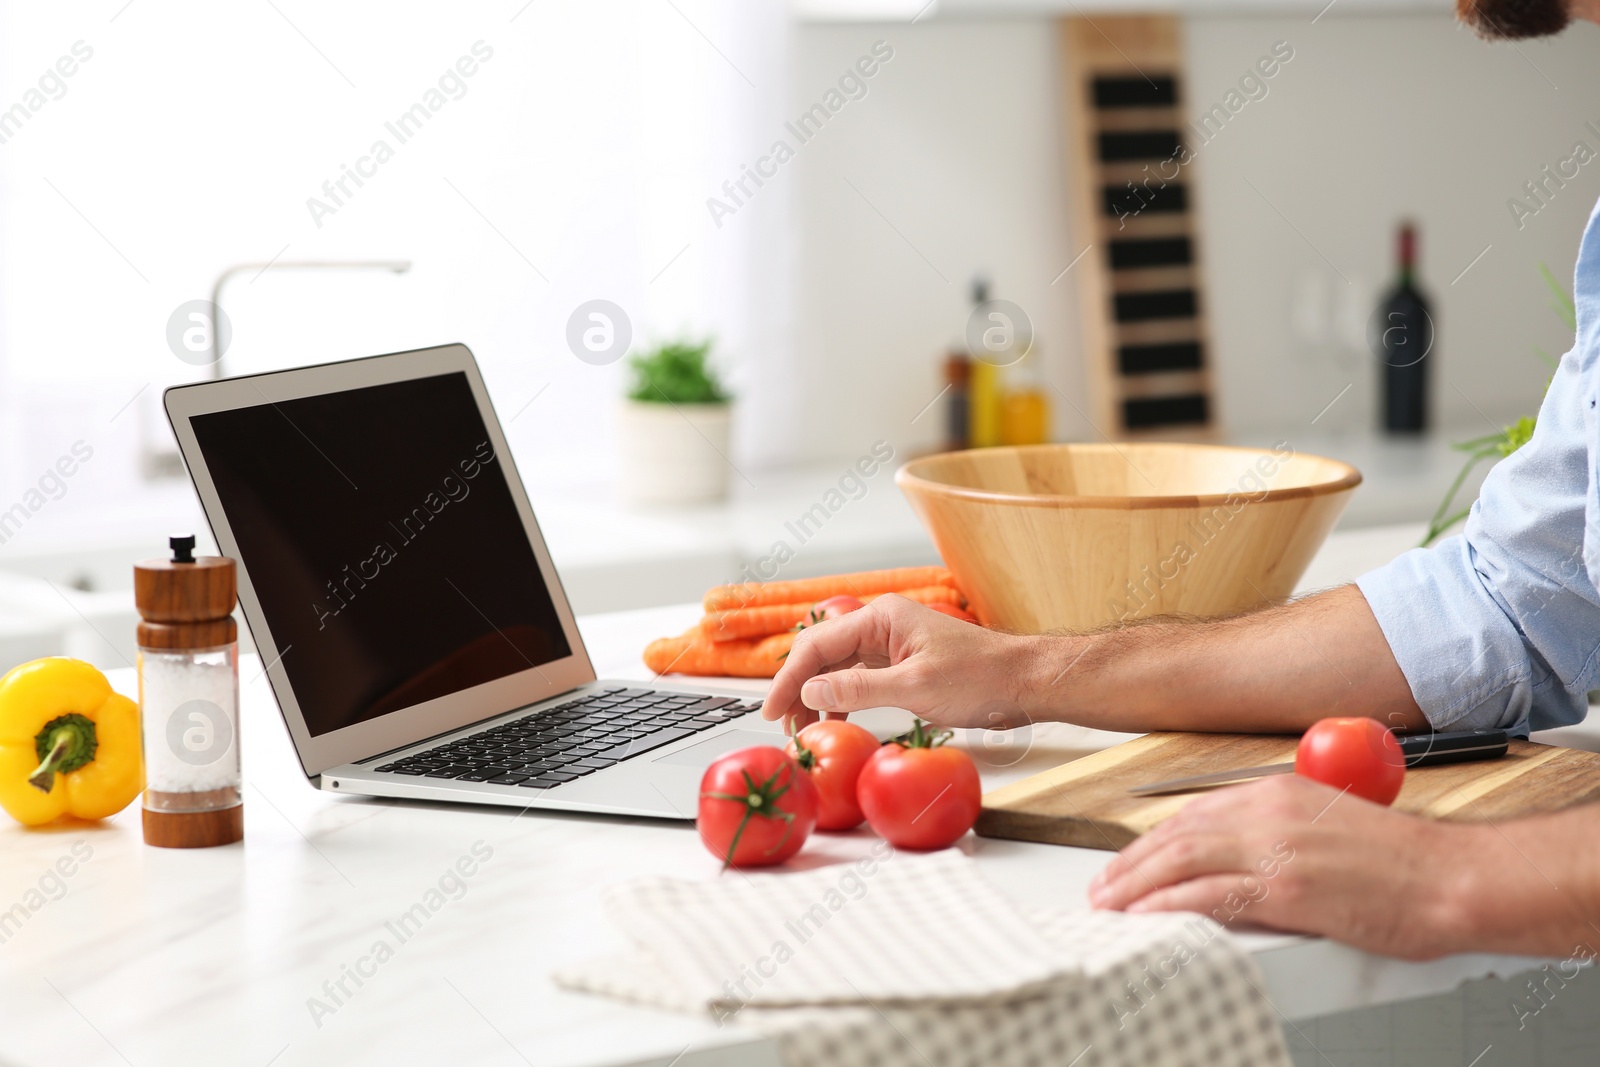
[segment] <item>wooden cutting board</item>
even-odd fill
[[[1132,786],[1229,769],[1293,761],[1298,738],[1290,736],[1170,733],[1152,733],[1041,773],[986,794],[975,830],[983,836],[1117,850],[1210,790],[1142,798],[1126,794]],[[1471,821],[1500,820],[1541,813],[1600,798],[1600,753],[1512,740],[1508,754],[1500,759],[1410,769],[1394,808],[1432,818]]]

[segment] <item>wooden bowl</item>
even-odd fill
[[[922,457],[905,464],[895,476],[983,624],[1019,632],[1085,630],[1156,615],[1210,616],[1235,612],[1287,597],[1343,510],[1362,475],[1347,463],[1296,453],[1287,444],[1271,450],[1170,443],[1048,445],[970,450]]]

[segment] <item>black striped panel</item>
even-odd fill
[[[1148,76],[1111,77],[1104,76],[1093,79],[1092,92],[1094,107],[1104,109],[1175,106],[1177,102],[1177,80],[1171,75],[1153,74]]]
[[[1176,371],[1198,370],[1202,365],[1202,350],[1199,342],[1185,342],[1133,345],[1123,345],[1118,348],[1118,362],[1120,372],[1125,375],[1135,375]]]
[[[1110,266],[1114,270],[1191,264],[1193,257],[1193,251],[1190,238],[1186,236],[1139,239],[1121,239],[1111,241],[1109,247]]]
[[[1114,296],[1114,315],[1117,322],[1136,322],[1159,319],[1187,318],[1194,317],[1197,312],[1198,302],[1194,290],[1185,289],[1148,292],[1121,293]]]
[[[1209,422],[1209,400],[1206,395],[1196,393],[1157,397],[1131,398],[1123,401],[1124,425],[1130,430],[1182,425],[1203,424]]]
[[[1180,151],[1180,139],[1177,130],[1102,132],[1097,135],[1099,158],[1102,162],[1117,162],[1135,160],[1164,160],[1174,158]]]
[[[1130,189],[1126,184],[1120,187],[1107,186],[1103,188],[1103,198],[1106,215],[1116,218],[1148,212],[1153,213],[1173,213],[1186,211],[1188,207],[1186,186],[1181,184],[1155,185],[1145,186],[1136,184]]]

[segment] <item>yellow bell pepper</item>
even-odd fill
[[[52,657],[19,665],[0,678],[0,806],[25,826],[43,825],[65,814],[85,819],[103,819],[124,809],[145,787],[138,705],[113,691],[104,674],[86,662],[64,657]]]

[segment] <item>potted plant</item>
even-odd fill
[[[630,502],[651,504],[700,502],[722,499],[726,494],[730,467],[728,454],[732,402],[710,362],[711,340],[694,343],[685,340],[660,344],[648,352],[629,358],[630,386],[619,416],[622,497]]]

